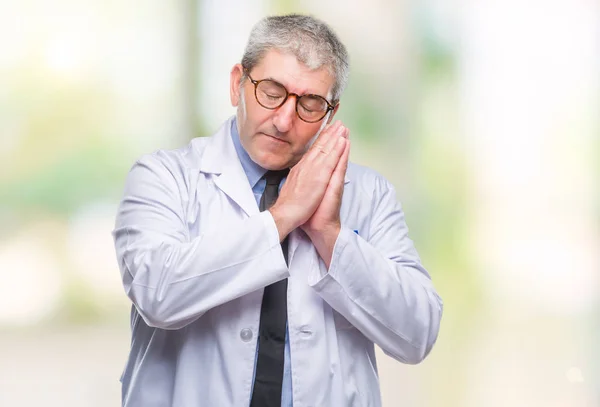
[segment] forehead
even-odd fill
[[[289,92],[300,94],[316,94],[327,97],[331,94],[334,82],[334,78],[324,66],[316,70],[312,70],[302,63],[298,61],[294,55],[287,53],[283,53],[276,50],[270,50],[265,55],[257,66],[252,70],[251,74],[254,79],[272,79],[282,84],[287,88]]]

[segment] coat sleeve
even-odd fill
[[[409,238],[404,214],[396,198],[393,186],[379,175],[376,182],[372,207],[370,235],[365,239],[344,226],[336,240],[329,271],[321,259],[319,269],[314,269],[309,277],[309,283],[329,305],[343,316],[355,327],[390,356],[404,363],[416,364],[422,361],[430,351],[437,338],[442,314],[443,304],[433,286],[429,275],[422,265],[412,242]]]
[[[128,173],[124,195],[117,212],[115,228],[113,232],[117,258],[125,291],[147,324],[161,329],[178,329],[194,321],[208,310],[289,276],[279,241],[277,228],[269,211],[221,225],[218,230],[191,238],[183,210],[186,182],[175,159],[168,160],[159,153],[142,157]]]

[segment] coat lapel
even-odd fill
[[[215,185],[233,201],[249,216],[256,215],[259,211],[255,198],[232,141],[231,134],[232,117],[213,135],[206,146],[200,159],[200,171],[215,174],[214,181]]]
[[[199,168],[201,172],[215,174],[214,182],[217,187],[231,199],[250,217],[260,212],[253,193],[234,146],[231,137],[231,126],[234,117],[230,117],[210,139],[199,160],[200,164]],[[301,243],[311,243],[307,235],[300,229],[296,229],[290,234],[289,247],[289,256],[290,264],[296,251]],[[346,173],[344,184],[350,183],[350,179]]]

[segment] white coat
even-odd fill
[[[157,151],[138,160],[129,173],[113,234],[124,287],[132,303],[132,341],[130,355],[122,377],[124,407],[248,407],[250,399],[263,287],[288,277],[288,318],[294,407],[381,406],[381,402],[374,344],[399,361],[413,364],[422,361],[436,342],[443,306],[410,240],[403,213],[390,183],[374,171],[351,163],[347,171],[341,210],[342,230],[336,242],[329,270],[305,233],[298,229],[289,236],[289,270],[282,253],[275,223],[268,210],[261,213],[232,143],[230,118],[214,136],[192,140],[186,148],[170,151]]]

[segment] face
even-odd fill
[[[296,164],[307,150],[313,139],[324,126],[326,122],[330,122],[337,110],[337,106],[329,115],[315,123],[308,123],[301,120],[296,113],[296,97],[290,96],[282,106],[273,110],[267,109],[258,104],[254,95],[254,85],[246,78],[240,90],[240,82],[244,71],[240,64],[236,64],[231,71],[230,92],[232,105],[238,107],[237,120],[241,143],[254,162],[269,170],[277,170],[290,167]],[[254,80],[271,79],[280,83],[291,93],[300,95],[313,94],[322,96],[331,102],[331,91],[335,80],[325,68],[311,70],[298,61],[295,56],[272,50],[266,54],[258,65],[249,74]]]

